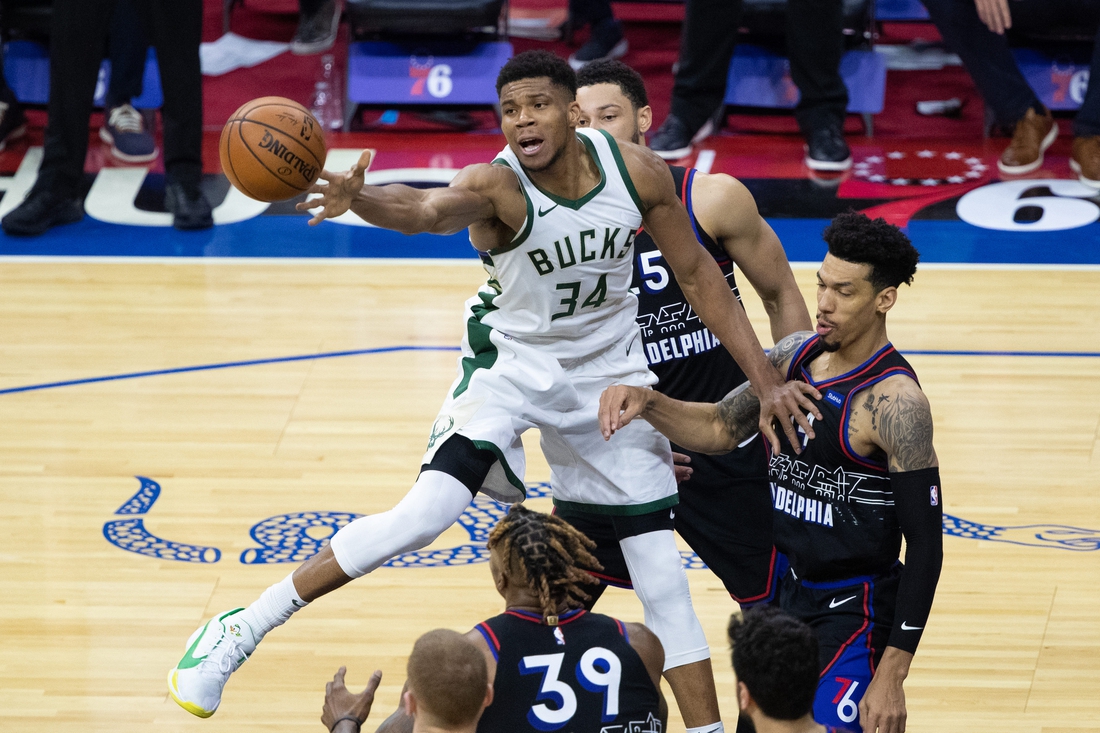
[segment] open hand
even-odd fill
[[[618,430],[630,423],[635,418],[642,414],[648,407],[652,391],[648,389],[617,384],[609,387],[601,394],[598,416],[602,435],[607,440]]]
[[[347,668],[342,666],[335,675],[332,681],[326,684],[326,693],[321,721],[330,732],[340,719],[349,716],[356,718],[360,724],[367,719],[374,701],[374,696],[382,677],[382,671],[376,670],[371,676],[364,690],[360,693],[353,693],[346,688],[344,679]]]
[[[296,205],[298,211],[307,211],[320,207],[320,211],[316,212],[308,222],[312,227],[327,218],[333,218],[346,213],[364,185],[365,172],[369,169],[375,153],[372,149],[365,149],[356,164],[344,173],[333,173],[323,169],[318,179],[327,183],[316,182],[308,189],[307,194],[321,194]]]
[[[900,682],[876,674],[872,679],[859,705],[860,723],[864,733],[905,733],[907,715],[904,690]]]
[[[683,483],[685,481],[689,480],[694,470],[690,467],[691,457],[687,455],[673,451],[672,455],[674,464],[674,471],[677,484]]]
[[[802,448],[795,425],[801,427],[808,439],[813,439],[815,434],[805,412],[811,412],[817,420],[823,419],[820,411],[809,398],[820,399],[820,393],[813,386],[801,381],[792,381],[774,385],[768,389],[762,390],[759,396],[760,407],[759,428],[771,445],[774,453],[780,452],[780,443],[772,421],[778,421],[796,453],[800,453]]]

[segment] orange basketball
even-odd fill
[[[224,126],[220,140],[220,158],[223,171],[233,185],[249,197],[266,202],[274,202],[289,199],[307,190],[320,174],[326,158],[326,148],[322,127],[305,107],[289,99],[272,96],[253,100],[240,107]]]

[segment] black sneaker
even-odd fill
[[[628,52],[628,43],[624,36],[621,22],[610,17],[593,26],[590,39],[575,53],[570,56],[568,61],[572,68],[578,71],[586,65],[595,61],[617,59],[622,57]]]
[[[806,154],[804,160],[805,165],[812,170],[837,172],[848,170],[852,165],[852,157],[848,146],[844,138],[840,125],[829,125],[813,130],[805,146]]]
[[[195,230],[213,227],[212,209],[201,189],[197,184],[190,184],[174,182],[169,182],[165,188],[165,208],[173,214],[173,227],[179,230]]]
[[[13,98],[9,100],[0,100],[0,152],[6,147],[7,142],[22,137],[26,131],[26,119],[22,108],[17,101]]]
[[[657,155],[666,160],[677,160],[690,154],[692,147],[692,133],[682,121],[673,114],[669,114],[654,135],[650,143],[650,147]]]
[[[0,226],[6,234],[21,236],[38,236],[54,226],[78,222],[83,218],[84,212],[81,200],[75,197],[63,196],[48,190],[32,188],[22,203],[0,220]]]
[[[294,37],[291,43],[290,50],[297,55],[307,55],[320,53],[329,49],[333,46],[338,32],[340,16],[340,8],[335,0],[326,0],[314,14],[310,15],[302,14]]]

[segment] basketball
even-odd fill
[[[251,198],[266,202],[284,201],[305,192],[316,180],[325,162],[326,150],[322,127],[305,107],[287,98],[271,96],[253,100],[240,107],[227,122],[221,134],[219,149],[223,172],[236,188]]]

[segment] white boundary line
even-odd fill
[[[923,270],[964,271],[1067,271],[1100,272],[1100,265],[1094,264],[1034,264],[1012,263],[922,263],[918,264],[918,272]],[[820,262],[811,262],[799,261],[790,263],[793,270],[816,269],[820,267]]]

